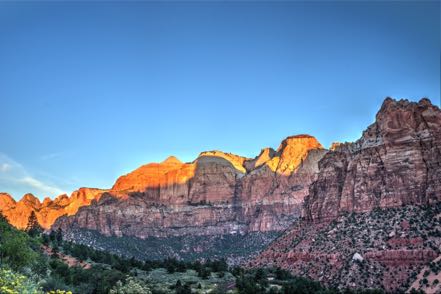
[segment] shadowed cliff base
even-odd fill
[[[270,242],[280,235],[280,232],[252,232],[245,234],[233,234],[202,236],[190,235],[171,237],[150,237],[143,239],[128,236],[123,238],[109,236],[105,236],[93,230],[81,229],[72,229],[64,234],[65,239],[79,244],[83,244],[97,249],[106,251],[130,258],[133,257],[139,260],[162,260],[168,258],[177,258],[183,260],[189,261],[201,259],[215,259],[226,258],[229,264],[234,265],[248,259],[253,255],[265,248]]]

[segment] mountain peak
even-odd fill
[[[340,142],[332,142],[331,146],[330,146],[329,150],[334,151],[340,146],[344,144]]]
[[[323,149],[323,147],[317,139],[313,136],[306,134],[301,134],[297,135],[289,136],[282,141],[278,149],[277,148],[277,152],[283,152],[284,149],[288,146],[294,146],[296,145],[303,146],[314,149],[319,148],[319,149]]]
[[[39,199],[32,194],[30,193],[28,193],[24,195],[20,201],[21,202],[32,204],[34,206],[39,206],[41,204]]]
[[[244,173],[246,172],[244,165],[245,162],[248,158],[243,157],[232,153],[228,153],[221,151],[217,150],[213,150],[211,151],[207,151],[201,152],[196,160],[199,160],[204,157],[217,157],[222,158],[228,161],[238,170]]]
[[[163,164],[182,164],[182,163],[177,157],[173,156],[170,156],[166,158],[162,163]]]
[[[7,208],[14,205],[16,203],[15,201],[10,194],[6,193],[0,193],[0,207],[3,208]]]
[[[290,136],[284,139],[277,150],[278,157],[276,157],[277,161],[273,159],[270,165],[271,169],[281,174],[288,175],[295,171],[299,166],[306,158],[310,150],[317,149],[323,149],[323,147],[318,140],[314,137],[310,135],[306,134],[300,134],[296,135]]]

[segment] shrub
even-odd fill
[[[18,231],[11,228],[1,232],[0,253],[0,262],[4,262],[8,263],[13,270],[17,270],[30,265],[35,261],[37,257],[37,253],[33,251],[30,247],[31,240],[27,234],[23,232]]]
[[[120,281],[118,281],[114,287],[108,292],[111,294],[150,294],[152,293],[147,285],[143,282],[132,277],[128,277],[124,283]]]
[[[43,294],[41,287],[36,283],[30,279],[9,269],[5,268],[0,268],[0,293],[20,294],[22,293],[39,294]]]

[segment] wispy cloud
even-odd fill
[[[65,192],[64,191],[54,186],[51,186],[44,183],[32,177],[28,176],[18,180],[18,182],[23,184],[41,191],[43,191],[50,194],[55,195],[63,194]]]
[[[3,191],[6,192],[25,191],[34,193],[39,196],[48,196],[46,195],[55,196],[66,192],[55,185],[46,182],[40,179],[38,179],[27,170],[23,165],[6,155],[7,154],[0,153],[0,189],[4,189],[4,186],[13,191]]]
[[[0,165],[0,172],[4,173],[11,169],[11,165],[7,163],[3,163],[1,164]]]
[[[45,154],[41,156],[40,155],[40,160],[46,161],[47,160],[55,159],[61,157],[63,154],[63,152],[55,152],[53,153]]]

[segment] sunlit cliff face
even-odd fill
[[[275,175],[288,176],[295,172],[307,157],[310,150],[324,148],[314,137],[307,135],[290,136],[284,140],[276,151],[270,148],[266,148],[256,157],[252,159],[220,151],[207,151],[200,154],[197,159],[190,163],[183,163],[173,156],[169,157],[161,163],[151,163],[142,166],[132,172],[118,178],[110,190],[83,188],[73,192],[71,196],[61,195],[53,200],[47,198],[41,203],[38,198],[29,193],[17,202],[7,193],[0,194],[0,210],[14,226],[22,229],[26,227],[30,212],[35,210],[38,220],[44,229],[48,229],[61,215],[74,215],[81,207],[90,205],[94,201],[99,201],[104,193],[109,193],[114,197],[124,200],[134,193],[140,193],[150,201],[155,201],[169,205],[185,205],[189,202],[200,201],[229,202],[233,198],[231,187],[237,179],[264,167],[268,167],[270,172]],[[203,192],[190,193],[196,190],[203,191],[204,198],[192,199],[190,194],[195,195]],[[197,181],[191,182],[197,176]]]
[[[0,193],[0,210],[10,223],[16,227],[22,229],[26,228],[29,217],[32,211],[35,211],[38,220],[40,224],[44,229],[48,229],[55,221],[59,217],[66,214],[69,215],[74,215],[80,207],[90,204],[93,200],[99,200],[102,194],[108,190],[85,188],[81,188],[78,190],[73,192],[70,198],[64,194],[57,197],[53,200],[45,198],[42,204],[38,198],[31,194],[26,194],[21,200],[17,202],[7,193]]]
[[[289,175],[296,171],[301,164],[306,158],[310,150],[315,149],[323,149],[322,145],[313,137],[308,135],[298,135],[286,138],[281,144],[277,150],[277,155],[275,156],[265,163],[271,170],[279,174],[284,175]]]
[[[151,163],[142,166],[128,174],[118,178],[111,190],[114,191],[118,191],[122,192],[127,191],[133,192],[137,191],[141,192],[150,188],[155,188],[173,183],[184,183],[194,176],[194,165],[192,164],[183,163],[173,156],[171,156],[161,163]]]

